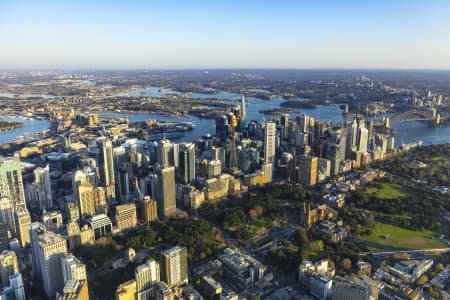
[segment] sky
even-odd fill
[[[188,0],[132,1],[42,0],[38,1],[0,0],[0,68],[83,68],[102,69],[119,68],[123,69],[196,68],[351,68],[422,69],[450,69],[450,0],[313,0],[278,0],[268,1],[260,0],[192,1]]]

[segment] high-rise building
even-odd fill
[[[80,214],[79,209],[76,203],[72,201],[66,201],[64,207],[64,214],[65,218],[68,222],[73,221],[74,221],[78,222],[80,218]]]
[[[179,151],[179,169],[178,167],[179,172],[182,182],[186,184],[190,183],[194,181],[196,175],[195,170],[195,145],[192,143],[181,143]]]
[[[82,222],[85,222],[87,218],[96,214],[95,205],[95,192],[94,188],[90,182],[88,181],[82,183],[78,188],[79,201],[78,205],[80,210],[80,218]]]
[[[0,220],[3,224],[7,225],[10,231],[14,233],[16,232],[15,227],[14,217],[15,213],[14,206],[13,202],[8,198],[4,197],[0,199]]]
[[[135,274],[135,278],[137,286],[137,299],[142,300],[151,299],[151,295],[153,294],[152,288],[154,287],[155,283],[160,281],[160,271],[159,264],[153,260],[148,260],[145,264],[139,265],[136,269]]]
[[[331,165],[330,172],[332,176],[334,176],[340,173],[340,169],[341,161],[344,159],[341,156],[340,145],[335,143],[329,143],[327,146],[326,153],[326,157],[329,161],[330,159]]]
[[[63,289],[62,294],[59,294],[56,299],[59,300],[84,300],[89,299],[88,282],[87,280],[68,280],[65,284]]]
[[[144,196],[140,202],[141,207],[140,208],[141,214],[141,219],[147,224],[153,221],[157,220],[158,216],[157,207],[157,202],[149,196]]]
[[[56,233],[60,232],[63,228],[63,221],[61,212],[57,210],[46,212],[45,209],[42,215],[42,222],[46,225],[47,229]]]
[[[86,265],[80,261],[77,257],[70,253],[67,253],[61,257],[62,272],[63,278],[65,283],[70,280],[87,280]]]
[[[108,204],[106,196],[106,191],[104,187],[97,187],[94,189],[95,197],[95,210],[96,214],[108,214]]]
[[[266,122],[264,137],[264,154],[265,162],[274,164],[275,162],[276,140],[276,124],[273,122]]]
[[[187,255],[187,251],[186,247],[177,246],[162,252],[161,258],[161,268],[163,281],[171,288],[180,286],[188,283],[188,274]]]
[[[241,111],[241,115],[240,124],[241,128],[244,128],[245,126],[247,116],[246,99],[245,95],[242,92],[241,101],[241,105],[240,109]]]
[[[22,174],[20,166],[20,159],[18,153],[15,153],[12,158],[0,158],[0,196],[8,198],[12,203],[13,214],[15,210],[26,210],[25,196],[22,178]]]
[[[238,165],[237,150],[237,143],[236,138],[237,140],[237,135],[238,134],[234,133],[231,138],[231,140],[228,146],[228,159],[226,160],[228,163],[228,169],[232,170],[233,171],[237,170]]]
[[[73,220],[68,223],[67,222],[66,227],[67,235],[69,247],[70,250],[73,250],[79,247],[81,244],[80,228],[77,222]]]
[[[8,227],[6,224],[2,223],[0,223],[0,251],[7,250],[9,245],[8,238]]]
[[[298,169],[298,181],[303,184],[306,185],[315,185],[317,181],[317,172],[318,158],[316,157],[305,155],[301,155],[297,157]]]
[[[47,210],[52,208],[53,204],[51,186],[50,178],[49,165],[44,168],[39,167],[34,170],[34,175],[35,179],[33,183],[27,185],[27,190],[28,200],[32,203],[36,203],[41,210],[45,209]]]
[[[135,300],[136,294],[136,281],[134,280],[130,280],[128,281],[123,283],[118,286],[115,292],[115,300]]]
[[[368,142],[369,137],[369,133],[368,129],[364,127],[360,127],[358,131],[358,150],[363,153],[367,152]]]
[[[75,200],[79,207],[79,204],[80,202],[78,190],[79,192],[79,186],[88,180],[87,177],[87,176],[82,170],[78,170],[73,174],[72,179],[72,186]]]
[[[28,244],[30,243],[29,227],[31,223],[31,219],[30,214],[26,211],[17,211],[14,218],[15,222],[16,234],[22,247],[24,247]]]
[[[158,168],[156,176],[153,177],[152,184],[154,192],[153,198],[157,200],[158,214],[160,219],[163,219],[167,217],[172,216],[176,213],[176,201],[175,178],[175,167],[168,167],[166,168]]]
[[[174,166],[173,145],[171,144],[169,140],[165,139],[158,141],[157,152],[157,163],[163,168],[169,167],[170,166]]]
[[[33,271],[41,277],[46,295],[50,298],[54,299],[56,292],[61,292],[64,286],[61,262],[61,258],[67,253],[67,241],[60,235],[46,230],[45,225],[38,222],[33,222],[30,227],[30,234],[32,257]]]
[[[121,231],[123,230],[127,230],[135,228],[137,225],[137,218],[136,205],[132,203],[128,204],[118,205],[115,208],[115,221],[117,229]]]
[[[113,205],[116,201],[115,184],[114,170],[113,155],[113,149],[111,140],[108,138],[105,138],[97,140],[99,151],[99,163],[101,179],[102,183],[106,189],[106,197],[109,203]]]
[[[94,234],[94,238],[97,239],[104,236],[110,236],[112,233],[112,223],[108,216],[107,216],[103,214],[99,214],[91,217],[87,219],[87,221],[92,229]],[[83,244],[83,237],[81,232],[81,236],[82,242]]]
[[[286,140],[288,139],[289,127],[289,114],[282,114],[281,117],[280,121],[283,128],[282,129],[282,139]]]
[[[18,267],[18,263],[16,254],[12,251],[5,250],[0,253],[0,273],[2,285],[5,287],[10,285],[10,281],[9,278],[12,274],[13,275],[19,271]]]
[[[16,273],[10,276],[9,277],[10,284],[9,289],[13,290],[14,299],[17,300],[25,300],[26,298],[25,291],[23,283],[22,276],[20,272],[16,272]]]

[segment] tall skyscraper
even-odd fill
[[[151,299],[151,295],[155,292],[151,290],[154,288],[155,283],[160,281],[160,270],[159,263],[153,260],[149,260],[144,264],[138,266],[135,271],[135,278],[137,286],[137,300],[142,300]]]
[[[179,169],[178,167],[179,172],[182,182],[186,184],[190,183],[194,181],[196,175],[195,170],[195,145],[192,143],[181,143],[179,153]]]
[[[367,152],[367,148],[368,144],[369,133],[368,129],[364,127],[360,127],[358,131],[358,150],[363,153]]]
[[[144,196],[140,202],[141,208],[140,206],[141,216],[142,220],[147,224],[155,220],[157,220],[158,216],[157,209],[157,202],[154,200],[149,196]]]
[[[188,283],[188,274],[187,255],[187,251],[186,247],[177,246],[162,252],[161,258],[161,265],[163,281],[171,288],[180,286]]]
[[[0,253],[0,272],[1,280],[3,287],[9,286],[10,284],[9,276],[13,275],[19,271],[18,267],[18,263],[16,254],[12,251],[5,250]]]
[[[12,207],[13,211],[20,210],[26,210],[25,196],[20,165],[20,159],[17,153],[11,158],[0,158],[0,197],[7,197],[12,203]]]
[[[75,200],[79,208],[79,203],[80,201],[78,191],[79,186],[85,182],[88,181],[87,176],[82,170],[76,170],[72,177],[72,186]]]
[[[110,204],[115,204],[116,200],[115,187],[114,166],[113,159],[113,149],[111,140],[108,138],[98,139],[99,157],[99,164],[102,184],[106,187],[106,195],[107,199]]]
[[[169,167],[174,165],[173,156],[173,147],[169,140],[165,139],[158,141],[157,152],[157,163],[163,168]]]
[[[15,211],[13,202],[8,198],[4,197],[0,199],[0,220],[3,224],[7,225],[10,231],[14,233],[16,232],[14,218]]]
[[[303,184],[308,185],[315,185],[317,180],[317,167],[318,159],[319,158],[306,155],[301,155],[297,157],[298,169],[298,181]]]
[[[230,142],[228,151],[229,153],[227,163],[228,161],[228,168],[233,171],[236,170],[237,170],[238,165],[237,150],[237,144],[236,146],[237,140],[236,142],[237,137],[236,133],[234,133],[231,138],[231,142]]]
[[[61,259],[67,252],[67,244],[65,239],[60,235],[46,230],[45,225],[38,222],[33,222],[30,227],[30,233],[32,256],[33,270],[41,277],[46,295],[51,299],[54,299],[56,292],[62,292],[64,285],[64,281],[63,277]]]
[[[95,207],[95,193],[94,188],[90,182],[86,181],[78,187],[79,202],[78,204],[80,211],[80,218],[82,222],[85,222],[88,217],[93,216],[96,214]]]
[[[275,160],[276,140],[276,124],[273,122],[266,122],[264,137],[264,154],[265,162],[274,164]]]
[[[156,176],[153,176],[152,183],[154,193],[153,198],[157,200],[158,213],[160,220],[170,216],[174,215],[176,212],[176,201],[175,178],[175,167],[168,167],[166,168],[158,168]]]
[[[32,203],[37,204],[41,210],[45,209],[47,210],[52,208],[53,204],[51,186],[50,180],[49,165],[44,168],[39,167],[34,170],[34,174],[35,178],[34,182],[28,185],[27,184],[27,189],[28,201]]]
[[[68,280],[87,280],[86,265],[80,261],[77,257],[70,253],[61,256],[62,273],[65,284]]]
[[[242,93],[241,100],[241,125],[240,123],[241,128],[244,128],[245,126],[247,116],[246,99],[245,94]]]
[[[26,211],[17,211],[14,216],[15,222],[16,234],[22,247],[24,247],[28,244],[30,243],[29,228],[29,227],[31,223],[31,219],[30,214]]]

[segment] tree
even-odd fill
[[[352,263],[350,259],[346,258],[345,258],[341,260],[340,265],[344,270],[349,271],[352,267]]]
[[[310,243],[306,230],[303,228],[301,228],[296,231],[296,233],[295,238],[297,242],[297,243],[301,248],[306,249],[309,247]]]
[[[322,251],[324,247],[323,241],[321,240],[316,240],[310,243],[310,250],[317,252]]]
[[[258,214],[256,210],[254,209],[250,209],[249,212],[249,216],[252,220],[256,220],[258,218]]]
[[[417,279],[416,284],[421,286],[428,282],[429,279],[428,278],[426,275],[423,275],[421,276]]]

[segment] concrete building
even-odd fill
[[[79,203],[78,204],[80,211],[80,218],[82,222],[85,222],[87,218],[94,216],[96,214],[95,207],[95,197],[94,188],[92,184],[88,181],[83,182],[78,188]]]
[[[195,167],[195,144],[191,143],[180,143],[179,146],[179,166],[177,169],[180,176],[181,180],[184,184],[188,184],[194,181],[196,176]]]
[[[161,267],[162,279],[168,286],[172,288],[181,286],[188,283],[188,274],[187,255],[187,251],[186,247],[177,246],[162,252],[161,257]]]
[[[51,299],[55,299],[56,292],[61,292],[64,286],[62,270],[61,259],[67,252],[67,241],[60,235],[47,230],[44,224],[37,222],[33,222],[30,227],[30,233],[33,267],[33,271],[41,277],[46,295]]]
[[[111,140],[108,138],[103,138],[96,141],[99,149],[99,154],[98,158],[100,170],[100,175],[101,181],[106,190],[106,198],[110,204],[115,204],[116,200],[115,185],[114,166],[113,159],[113,149]]]
[[[4,197],[0,199],[0,221],[7,226],[9,230],[13,233],[16,233],[15,219],[15,211],[13,202],[8,198]]]
[[[28,209],[26,207],[25,196],[22,178],[22,174],[20,164],[20,159],[17,153],[13,157],[9,158],[0,157],[0,195],[7,198],[11,201],[11,206],[13,210],[11,215],[13,215],[15,211],[25,211]]]
[[[87,280],[68,280],[65,284],[62,293],[57,296],[57,300],[85,300],[90,299],[88,288],[88,284]]]
[[[316,157],[304,155],[301,155],[297,157],[298,170],[298,181],[303,184],[306,185],[315,185],[317,181],[318,158]]]
[[[97,239],[104,236],[110,236],[112,233],[112,223],[108,216],[107,216],[103,214],[99,214],[93,216],[88,219],[87,220],[87,221],[92,229],[94,234],[94,238]]]
[[[149,196],[145,196],[141,201],[140,199],[140,205],[141,219],[147,224],[158,219],[157,202]]]
[[[0,253],[0,273],[1,281],[3,286],[9,286],[10,282],[9,277],[15,274],[19,271],[18,266],[18,262],[16,254],[12,251],[5,250]]]
[[[46,225],[47,229],[56,233],[59,233],[63,228],[63,222],[62,215],[60,211],[55,210],[53,211],[44,211],[42,215],[42,222]]]
[[[332,291],[332,300],[370,300],[370,290],[367,286],[360,285],[354,282],[340,278],[336,278],[333,280]]]
[[[47,210],[52,208],[53,204],[51,186],[50,178],[49,165],[44,168],[38,167],[33,171],[35,176],[34,182],[26,186],[27,195],[27,199],[30,204],[38,207],[42,210],[46,209]]]
[[[155,186],[154,193],[151,197],[157,200],[158,211],[158,215],[161,220],[167,217],[172,216],[176,214],[176,202],[175,179],[175,167],[168,167],[166,168],[159,168],[156,174],[153,178],[152,186]]]
[[[326,300],[330,298],[332,291],[332,279],[328,278],[327,276],[319,275],[312,275],[311,279],[310,280],[310,291],[313,296],[320,300]]]
[[[135,300],[137,289],[135,280],[130,280],[128,281],[123,283],[118,286],[115,293],[115,300]]]
[[[160,282],[160,271],[159,264],[153,260],[148,260],[145,264],[139,265],[136,269],[135,273],[135,277],[137,288],[137,300],[143,300],[150,299],[154,296],[155,292],[154,290],[156,282]]]
[[[137,218],[136,205],[133,203],[128,203],[130,204],[117,205],[115,209],[115,221],[117,229],[121,231],[123,230],[127,230],[135,228],[137,225]]]
[[[86,265],[80,261],[77,257],[70,253],[69,253],[62,256],[61,259],[62,270],[64,282],[65,283],[70,280],[87,280],[87,278]]]
[[[15,222],[16,234],[19,240],[21,247],[25,247],[26,245],[30,243],[29,227],[31,224],[31,219],[30,214],[26,211],[17,211],[15,214]]]
[[[273,122],[266,122],[265,126],[264,139],[264,159],[266,163],[275,163],[276,141],[276,124]]]

